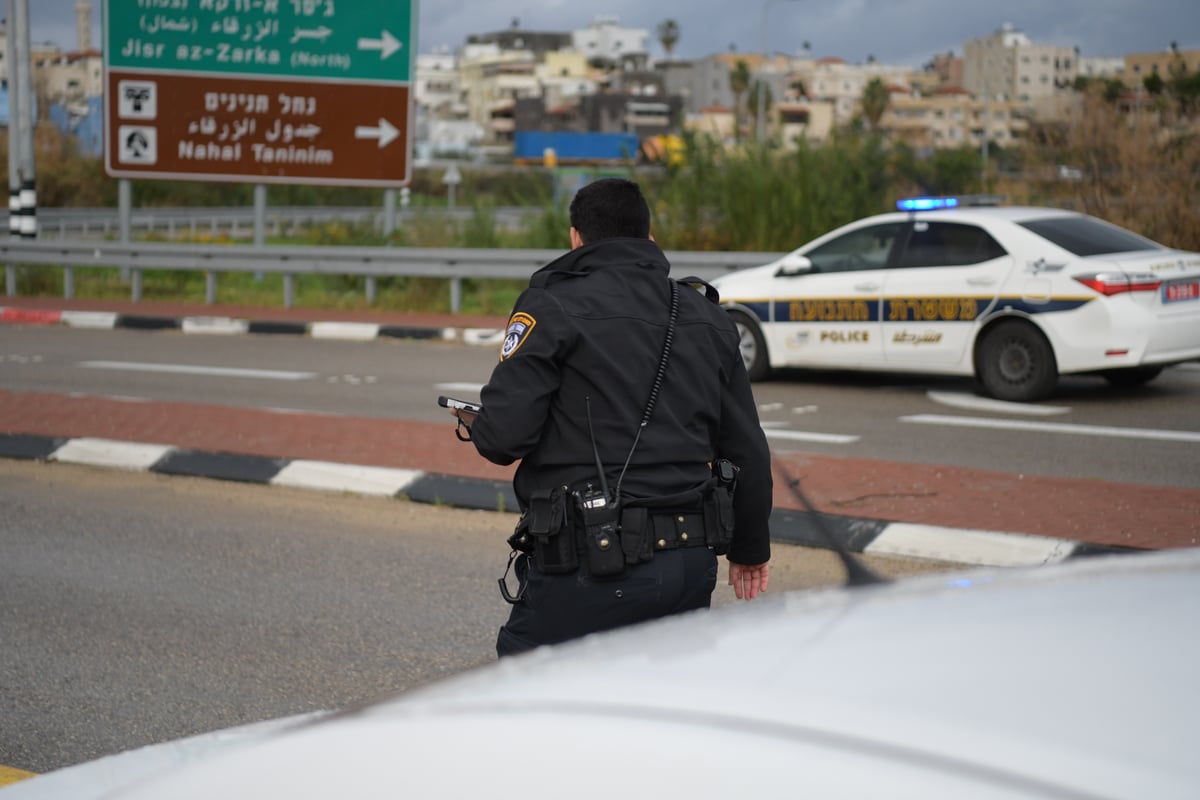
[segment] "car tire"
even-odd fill
[[[1146,384],[1162,373],[1164,367],[1158,366],[1137,367],[1108,370],[1101,373],[1104,378],[1114,387],[1131,388]]]
[[[999,400],[1025,402],[1043,399],[1053,391],[1058,379],[1056,360],[1052,348],[1040,331],[1031,324],[1020,320],[1007,320],[997,324],[985,333],[976,349],[976,376],[986,394]]]
[[[739,347],[745,367],[751,381],[761,381],[766,379],[770,373],[769,359],[765,339],[757,322],[744,312],[730,311],[730,316],[736,327],[739,335]]]

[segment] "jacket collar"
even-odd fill
[[[632,238],[616,238],[601,240],[568,252],[536,271],[531,278],[529,286],[542,289],[552,282],[569,277],[582,277],[602,269],[631,265],[660,271],[664,277],[668,275],[670,267],[665,255],[656,243],[648,239]]]

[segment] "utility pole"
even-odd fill
[[[34,143],[33,94],[32,65],[28,5],[28,0],[10,0],[10,24],[13,24],[16,49],[11,58],[20,66],[16,86],[17,136],[21,145],[18,166],[20,209],[19,207],[20,234],[21,238],[37,238],[37,210]],[[14,98],[13,87],[10,82],[10,101]],[[12,130],[10,117],[10,135]]]
[[[982,135],[981,156],[982,167],[981,172],[981,178],[982,194],[988,194],[988,167],[990,111],[990,94],[988,80],[985,75],[984,84],[983,127]]]
[[[6,29],[6,49],[9,56],[7,67],[7,88],[8,104],[7,137],[9,189],[9,229],[10,237],[20,237],[20,181],[19,176],[20,160],[20,140],[17,134],[15,88],[18,82],[21,66],[15,56],[17,51],[15,26],[13,22],[17,0],[8,0],[8,9]],[[9,294],[13,293],[10,286]]]
[[[766,123],[765,116],[766,72],[767,66],[770,61],[768,42],[768,10],[772,2],[777,0],[765,0],[763,4],[761,25],[763,62],[760,72],[761,77],[757,91],[756,130],[757,138],[760,143],[764,141]]]

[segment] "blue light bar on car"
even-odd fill
[[[955,197],[916,197],[897,200],[897,208],[902,211],[920,211],[947,208],[953,208],[959,206],[959,199]]]

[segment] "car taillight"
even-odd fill
[[[1109,296],[1130,292],[1157,291],[1161,284],[1161,280],[1156,275],[1148,273],[1132,274],[1114,272],[1072,276],[1075,280],[1104,295]]]

